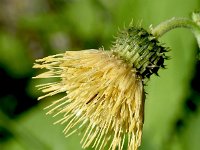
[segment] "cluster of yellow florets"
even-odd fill
[[[143,125],[144,97],[144,90],[141,76],[137,74],[136,70],[128,65],[122,60],[114,55],[111,51],[95,50],[85,50],[81,51],[68,51],[65,53],[52,56],[37,60],[37,62],[34,66],[34,68],[44,68],[48,70],[35,78],[59,78],[59,81],[52,83],[43,84],[39,86],[45,94],[45,95],[38,98],[40,99],[60,93],[67,93],[63,98],[54,101],[51,105],[47,107],[49,110],[48,114],[61,115],[61,119],[56,122],[62,124],[66,123],[66,127],[63,132],[68,135],[69,135],[82,128],[87,127],[81,141],[83,149],[89,146],[95,147],[97,149],[104,149],[106,145],[109,145],[109,149],[123,149],[126,138],[128,141],[126,146],[130,150],[136,150],[141,142],[142,129]]]

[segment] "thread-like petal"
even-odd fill
[[[46,94],[38,98],[41,99],[61,93],[67,94],[63,98],[56,100],[46,108],[49,110],[47,114],[59,115],[62,117],[56,123],[67,124],[63,132],[67,135],[70,135],[77,131],[85,128],[85,132],[81,141],[83,149],[90,146],[96,149],[103,149],[107,146],[112,150],[125,148],[125,143],[127,143],[126,147],[130,150],[136,150],[140,146],[142,133],[144,109],[144,90],[141,76],[137,73],[136,69],[131,67],[122,60],[116,56],[111,51],[95,50],[85,50],[81,51],[65,51],[67,53],[50,56],[36,61],[34,68],[44,68],[48,70],[34,78],[58,78],[59,81],[52,83],[42,84],[38,87]]]

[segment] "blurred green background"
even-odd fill
[[[81,137],[76,134],[66,139],[62,133],[63,126],[57,125],[52,125],[55,119],[45,115],[44,107],[49,100],[37,102],[36,98],[41,94],[34,86],[41,82],[30,78],[39,73],[38,70],[33,70],[32,65],[35,59],[44,57],[53,54],[61,53],[67,50],[78,50],[103,47],[108,50],[113,40],[113,36],[117,34],[118,28],[122,28],[132,20],[137,24],[140,23],[147,29],[151,24],[154,26],[163,21],[172,17],[189,17],[191,12],[200,8],[200,0],[106,0],[0,0],[0,82],[1,86],[0,95],[0,150],[81,150],[80,139]],[[185,29],[177,29],[163,36],[160,40],[164,42],[171,50],[168,54],[173,59],[166,61],[167,69],[159,71],[160,78],[153,76],[145,88],[147,93],[145,112],[145,120],[142,144],[139,150],[200,150],[200,64],[196,57],[198,49],[196,41],[191,32]]]

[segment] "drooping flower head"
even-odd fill
[[[46,94],[38,98],[40,99],[60,93],[64,93],[65,96],[55,101],[47,107],[49,110],[47,114],[59,115],[62,117],[56,123],[66,124],[64,131],[65,135],[70,135],[75,132],[84,129],[83,136],[81,142],[83,148],[92,147],[96,149],[105,149],[105,147],[113,150],[117,149],[121,150],[125,147],[130,150],[137,150],[141,143],[142,132],[144,117],[144,103],[145,99],[144,88],[144,79],[157,72],[160,67],[164,67],[163,63],[164,63],[166,48],[162,47],[158,41],[149,33],[142,28],[130,26],[130,27],[121,32],[110,51],[106,51],[101,49],[97,50],[67,51],[64,53],[46,57],[42,59],[36,60],[35,68],[45,68],[47,71],[35,77],[36,78],[59,78],[57,82],[42,84],[37,86]]]

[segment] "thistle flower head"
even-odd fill
[[[130,150],[137,150],[141,142],[142,131],[144,116],[144,94],[143,79],[154,73],[158,73],[153,68],[158,68],[163,66],[164,55],[165,49],[161,46],[160,46],[155,38],[144,30],[132,28],[128,29],[121,33],[111,51],[98,50],[66,51],[65,53],[51,56],[37,60],[33,68],[44,68],[48,70],[35,78],[59,78],[58,82],[42,84],[37,86],[46,94],[38,98],[41,99],[61,93],[65,93],[65,96],[55,101],[46,108],[49,109],[47,114],[60,115],[62,118],[55,123],[66,124],[64,132],[67,136],[79,130],[85,129],[81,142],[83,149],[90,146],[96,149],[105,149],[106,145],[110,149],[114,150],[117,149],[121,150],[125,147]]]

